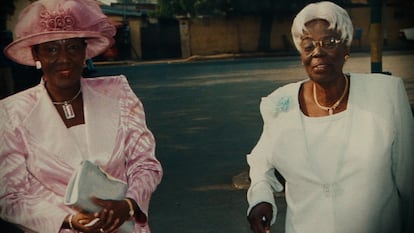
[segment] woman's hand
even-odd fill
[[[89,232],[96,232],[103,233],[101,232],[110,233],[115,232],[124,222],[130,219],[129,211],[130,211],[128,203],[124,200],[106,200],[93,197],[92,200],[94,203],[102,207],[102,210],[99,212],[94,214],[94,217],[100,219],[96,223],[86,229],[90,229],[93,231],[86,231]],[[88,224],[90,222],[84,222],[84,225]]]
[[[130,207],[127,201],[123,200],[106,200],[93,197],[92,200],[94,203],[102,207],[102,210],[96,213],[79,212],[75,214],[66,216],[64,223],[62,225],[63,228],[70,228],[86,233],[115,233],[118,229],[123,223],[131,218],[130,213]]]
[[[91,213],[79,212],[75,214],[66,216],[64,224],[64,228],[72,228],[79,231],[86,233],[115,233],[122,224],[130,218],[129,211],[130,213],[130,208],[128,204],[125,200],[105,200],[93,197],[92,200],[94,203],[102,207],[102,210],[96,213]]]
[[[250,227],[254,233],[270,233],[270,224],[273,214],[272,205],[268,203],[265,202],[257,204],[255,207],[254,206],[250,212],[249,216],[247,218],[250,224]]]
[[[97,226],[97,221],[96,214],[92,213],[90,213],[78,212],[78,213],[70,215],[69,215],[65,218],[64,227],[64,228],[73,229],[84,232],[85,233],[100,233],[100,229],[98,225]]]

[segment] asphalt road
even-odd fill
[[[157,141],[157,156],[163,165],[165,172],[162,182],[153,196],[150,209],[150,222],[153,233],[246,233],[250,232],[246,219],[247,202],[245,189],[236,189],[233,185],[233,177],[247,170],[245,155],[250,151],[257,141],[261,131],[262,123],[258,108],[261,97],[266,95],[281,85],[306,78],[305,73],[298,57],[280,57],[276,58],[256,58],[177,63],[143,63],[124,66],[99,66],[96,75],[113,74],[126,74],[132,87],[144,104],[149,128],[153,131]],[[411,102],[414,103],[414,53],[385,53],[383,59],[383,70],[404,78]],[[353,54],[343,70],[346,72],[370,73],[370,61],[369,54]],[[272,233],[284,232],[284,222],[285,206],[283,196],[279,196],[277,200],[280,206],[280,217],[272,229]]]

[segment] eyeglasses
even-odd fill
[[[53,57],[58,56],[64,49],[67,54],[71,56],[78,55],[85,51],[86,45],[85,41],[82,39],[72,39],[68,40],[62,40],[47,42],[40,44],[34,46],[35,50],[42,54],[50,58]]]
[[[336,48],[338,44],[342,44],[343,42],[343,40],[337,39],[333,37],[332,37],[321,40],[317,41],[316,41],[312,39],[308,38],[302,40],[301,45],[302,50],[307,53],[309,53],[313,51],[316,47],[318,45],[322,48],[326,50],[331,50]]]

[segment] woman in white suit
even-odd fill
[[[88,233],[115,232],[121,224],[127,220],[135,221],[134,232],[149,232],[147,216],[150,198],[162,178],[162,167],[154,155],[155,147],[154,137],[146,126],[144,109],[141,103],[130,87],[124,75],[86,79],[81,76],[86,59],[96,56],[112,46],[115,29],[100,9],[96,1],[90,0],[40,0],[31,4],[21,12],[19,20],[15,28],[16,40],[5,49],[5,54],[18,63],[35,66],[43,71],[42,82],[36,86],[0,101],[0,217],[18,226],[26,232],[52,233],[61,232],[83,232]],[[86,159],[98,164],[109,174],[126,182],[128,186],[125,200],[108,200],[94,199],[95,203],[101,206],[102,210],[96,213],[88,213],[74,209],[65,205],[63,199],[68,182],[73,173],[82,161]],[[96,219],[100,220],[91,226],[87,224]]]
[[[247,158],[250,169],[251,184],[247,194],[249,204],[248,217],[253,232],[260,233],[269,231],[271,223],[276,221],[277,212],[273,192],[283,190],[283,185],[275,178],[274,169],[278,170],[286,181],[285,190],[287,204],[286,233],[350,233],[413,232],[414,207],[413,190],[414,152],[413,148],[414,134],[413,117],[402,80],[396,77],[378,74],[343,73],[343,64],[348,60],[353,31],[351,19],[345,10],[331,2],[320,2],[307,5],[295,18],[292,27],[292,36],[307,74],[308,79],[279,88],[262,100],[260,108],[264,123],[262,135],[257,144]]]

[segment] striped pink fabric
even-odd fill
[[[90,159],[103,167],[107,172],[116,177],[127,181],[129,185],[127,196],[132,198],[136,201],[143,212],[147,215],[151,196],[160,182],[162,175],[162,168],[155,156],[155,143],[153,135],[146,126],[144,109],[141,103],[131,89],[125,77],[120,76],[89,79],[82,79],[82,92],[84,100],[85,118],[88,139],[89,155],[83,155],[77,147],[53,106],[42,83],[35,87],[0,101],[0,217],[18,225],[27,232],[55,233],[72,232],[76,231],[60,229],[62,222],[66,215],[75,211],[63,204],[63,198],[68,181],[74,170],[83,159]],[[150,232],[149,225],[136,223],[134,232]]]

